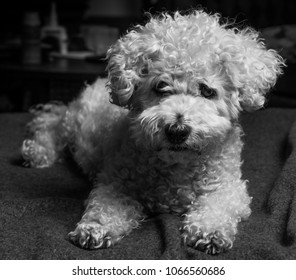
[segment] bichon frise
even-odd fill
[[[22,151],[26,164],[35,167],[47,167],[63,157],[66,148],[71,151],[75,160],[89,177],[94,185],[87,202],[86,209],[75,230],[69,234],[70,240],[84,248],[94,249],[112,246],[135,228],[151,213],[171,213],[179,215],[181,220],[181,236],[188,245],[211,254],[219,253],[231,248],[236,235],[238,222],[250,215],[250,199],[241,171],[242,130],[238,122],[239,113],[243,110],[255,110],[263,107],[266,92],[274,85],[284,63],[282,58],[273,50],[267,50],[255,31],[249,28],[239,29],[221,23],[218,14],[211,15],[200,10],[183,15],[177,12],[172,16],[165,14],[151,18],[145,26],[137,26],[116,42],[108,51],[108,77],[106,90],[104,79],[98,79],[94,84],[87,86],[78,99],[67,106],[49,103],[34,109],[35,117],[29,125],[31,137],[24,141]]]

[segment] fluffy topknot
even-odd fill
[[[112,102],[121,106],[130,107],[131,98],[135,90],[143,78],[149,73],[167,73],[179,71],[185,75],[202,75],[203,71],[214,76],[217,71],[226,73],[225,80],[238,90],[240,106],[247,110],[257,109],[263,106],[265,99],[265,94],[275,83],[278,75],[282,73],[281,68],[284,64],[283,59],[273,50],[267,50],[263,42],[259,37],[257,32],[250,28],[240,30],[227,24],[220,24],[220,16],[216,14],[210,15],[200,10],[182,16],[178,11],[172,16],[166,13],[156,17],[151,17],[147,24],[143,26],[137,26],[114,44],[107,53],[108,63],[109,81],[108,85],[111,91],[111,98]]]

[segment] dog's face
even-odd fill
[[[136,112],[132,128],[133,136],[137,140],[153,146],[156,150],[165,148],[173,151],[194,150],[200,150],[211,140],[217,140],[224,136],[231,127],[231,120],[237,112],[234,108],[230,109],[227,93],[224,88],[223,81],[218,79],[214,82],[208,80],[201,75],[187,75],[182,72],[178,73],[170,73],[165,69],[149,69],[149,72],[137,89],[133,98],[133,108]]]
[[[166,149],[175,151],[192,150],[199,151],[212,140],[216,142],[224,137],[237,119],[241,109],[252,110],[257,109],[263,106],[265,100],[264,95],[274,84],[283,64],[281,57],[274,51],[265,49],[264,45],[253,30],[248,29],[240,31],[220,25],[218,15],[211,16],[199,10],[189,15],[183,16],[177,13],[172,17],[165,15],[161,18],[152,19],[144,26],[140,26],[123,37],[109,50],[108,55],[109,86],[111,90],[111,98],[115,104],[127,107],[132,110],[134,118],[132,132],[135,139],[156,149]]]

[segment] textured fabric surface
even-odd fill
[[[32,117],[27,114],[0,114],[0,259],[296,259],[296,191],[296,122],[296,109],[281,109],[271,108],[251,114],[244,114],[241,119],[245,134],[244,138],[245,144],[243,152],[243,177],[249,180],[249,193],[253,197],[251,218],[239,224],[239,232],[233,247],[229,252],[216,256],[210,256],[183,245],[179,233],[179,218],[166,214],[153,217],[112,248],[93,251],[81,249],[68,242],[66,238],[68,232],[72,230],[80,218],[84,208],[83,203],[90,190],[90,185],[73,162],[60,163],[50,168],[38,169],[25,168],[21,165],[20,148],[24,137],[25,125]]]

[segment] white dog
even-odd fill
[[[69,148],[77,162],[93,182],[94,187],[89,197],[84,215],[74,231],[69,234],[70,240],[83,247],[92,249],[109,247],[139,226],[149,213],[170,212],[181,216],[181,234],[186,244],[208,253],[215,254],[231,248],[237,232],[237,223],[250,216],[250,199],[246,187],[246,181],[241,179],[241,167],[242,131],[238,121],[239,111],[259,109],[263,106],[266,92],[274,85],[284,63],[281,57],[274,50],[267,50],[255,31],[248,28],[241,30],[219,23],[219,15],[210,15],[202,11],[196,11],[186,15],[177,12],[172,16],[166,14],[150,19],[146,26],[137,26],[114,44],[108,52],[108,79],[106,91],[104,80],[100,79],[86,88],[78,99],[66,106],[58,104],[45,104],[34,111],[36,116],[28,126],[32,136],[24,142],[22,151],[26,163],[33,167],[47,167],[63,157],[65,148]]]

